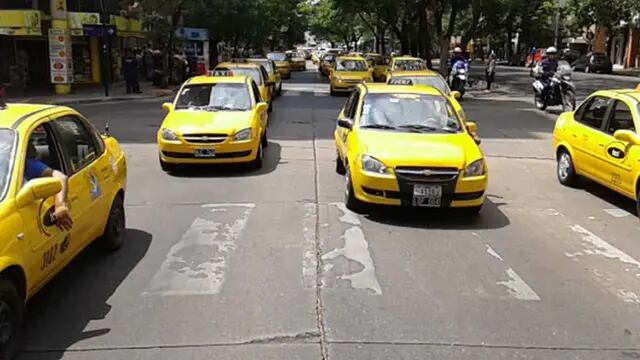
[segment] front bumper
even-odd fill
[[[231,163],[245,163],[255,160],[258,152],[258,148],[260,140],[259,137],[248,141],[232,143],[227,140],[225,142],[216,144],[198,144],[188,143],[181,141],[169,141],[158,138],[158,149],[161,160],[168,163],[179,164],[208,164]],[[199,157],[195,156],[196,149],[212,149],[216,152],[214,157]]]
[[[461,172],[451,180],[444,180],[414,177],[407,177],[403,175],[395,174],[379,175],[352,168],[352,182],[355,197],[364,202],[382,205],[413,207],[413,188],[415,184],[440,185],[442,189],[442,196],[440,208],[455,208],[474,207],[482,205],[486,196],[485,192],[488,184],[488,178],[487,174],[480,176],[463,178]]]

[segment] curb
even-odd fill
[[[127,96],[121,95],[122,96],[99,97],[86,98],[64,99],[65,98],[57,99],[51,99],[40,101],[36,98],[31,99],[27,98],[23,99],[7,99],[10,104],[11,102],[18,103],[35,103],[57,105],[91,104],[98,103],[106,103],[126,101],[146,100],[151,99],[157,99],[173,95],[177,89],[170,89],[168,90],[158,91],[154,94],[146,95]]]

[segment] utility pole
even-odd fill
[[[111,37],[106,28],[106,26],[109,22],[109,16],[106,12],[104,0],[99,0],[100,8],[100,13],[102,32],[102,59],[101,63],[102,75],[101,74],[102,82],[104,87],[104,91],[105,97],[109,97],[109,81],[111,77],[111,45],[110,43]]]

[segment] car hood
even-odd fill
[[[333,73],[336,78],[338,78],[348,80],[361,80],[366,78],[370,76],[370,75],[369,71],[337,71]]]
[[[222,133],[229,134],[251,126],[252,115],[252,111],[223,111],[217,112],[182,110],[177,110],[169,113],[163,122],[162,128],[167,128],[175,131],[181,134],[194,133]]]
[[[482,153],[471,137],[467,133],[449,134],[433,134],[396,132],[381,130],[360,130],[358,134],[363,145],[362,152],[374,157],[391,167],[400,166],[454,167],[462,169],[472,162],[482,157]]]

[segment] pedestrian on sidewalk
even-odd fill
[[[127,49],[125,55],[123,59],[123,63],[122,67],[126,82],[126,93],[129,94],[134,93],[138,94],[141,93],[139,86],[138,77],[138,63],[136,58],[131,49]]]
[[[486,76],[487,90],[491,90],[491,84],[494,82],[495,78],[496,60],[496,56],[493,50],[489,56],[487,64],[485,70]]]
[[[6,104],[5,100],[6,92],[3,84],[0,81],[0,110],[2,110],[6,108]]]

